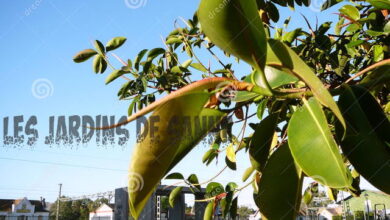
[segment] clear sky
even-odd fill
[[[37,115],[39,136],[38,143],[34,147],[22,146],[0,146],[0,199],[13,199],[26,196],[31,199],[38,199],[42,196],[53,202],[57,195],[59,182],[63,184],[63,195],[76,196],[112,190],[127,185],[127,169],[132,149],[135,143],[134,137],[136,133],[134,124],[126,126],[130,132],[130,140],[126,146],[97,146],[92,142],[84,146],[49,146],[44,144],[44,136],[48,135],[49,123],[49,116],[91,115],[115,115],[119,117],[126,114],[129,101],[118,101],[116,94],[123,81],[119,80],[106,87],[104,83],[105,75],[92,74],[91,61],[81,64],[73,63],[72,58],[75,53],[86,48],[91,48],[91,40],[98,39],[105,43],[114,36],[125,36],[128,40],[123,47],[114,52],[121,57],[133,59],[139,51],[146,48],[163,47],[160,36],[166,36],[174,27],[174,21],[180,17],[191,18],[200,0],[137,0],[142,3],[139,8],[128,7],[136,1],[129,0],[97,1],[90,0],[76,1],[35,0],[8,1],[2,0],[0,4],[0,47],[1,53],[0,80],[0,130],[3,135],[3,118],[23,115],[25,121],[32,115]],[[187,174],[196,173],[203,181],[213,176],[225,166],[222,156],[218,164],[207,167],[201,163],[201,159],[208,146],[201,145],[195,148],[174,170]],[[281,10],[281,22],[291,14],[290,30],[299,27],[306,28],[300,13],[308,17],[311,24],[315,27],[316,15],[320,23],[324,21],[335,20],[337,15],[331,14],[338,9],[331,9],[321,14],[317,10],[321,1],[316,0],[310,8],[299,8],[294,12],[286,8]],[[235,181],[242,186],[241,174],[250,165],[246,154],[240,153],[238,157],[238,172],[226,171],[217,179],[222,182]],[[49,86],[49,96],[38,99],[33,87],[42,82]],[[253,205],[250,186],[243,194],[240,204]],[[249,66],[239,64],[237,72],[243,75],[249,73]],[[202,54],[201,59],[206,62],[216,62],[210,57]],[[363,187],[373,189],[370,185],[364,182]],[[121,65],[117,62],[113,62],[116,67]],[[10,131],[12,136],[13,127],[11,123]]]

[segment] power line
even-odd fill
[[[42,164],[46,164],[53,165],[70,167],[81,168],[92,169],[101,170],[114,171],[123,172],[127,172],[127,170],[111,168],[107,168],[90,166],[82,165],[70,164],[53,162],[41,161],[32,160],[22,159],[12,158],[0,157],[0,160],[5,160],[16,161],[33,163]]]

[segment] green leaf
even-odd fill
[[[158,126],[158,130],[153,131],[153,137],[150,132],[137,143],[131,159],[130,169],[129,188],[134,189],[134,184],[131,179],[142,177],[144,185],[142,189],[137,190],[132,190],[129,194],[130,211],[134,219],[138,217],[153,191],[155,187],[166,174],[210,131],[221,119],[226,113],[213,109],[204,109],[203,107],[209,99],[210,95],[208,92],[198,92],[192,91],[166,102],[156,108],[150,118],[158,122],[153,126]],[[215,119],[205,124],[199,123],[202,118]],[[158,160],[155,158],[158,154]],[[189,118],[189,120],[184,119]]]
[[[287,73],[286,72],[270,66],[266,66],[264,72],[266,77],[269,84],[272,88],[277,88],[284,85],[297,82],[298,78],[291,74]],[[261,85],[260,77],[257,70],[253,74],[253,79],[255,84],[257,85]]]
[[[200,187],[198,179],[196,175],[195,174],[191,174],[187,179],[188,182],[197,186],[195,187],[198,188],[200,191],[201,189],[201,187]]]
[[[265,109],[266,109],[268,100],[267,99],[263,99],[258,105],[257,111],[257,115],[258,119],[262,120]]]
[[[106,85],[110,83],[127,72],[120,70],[116,70],[114,71],[107,77],[105,82],[106,84]]]
[[[233,199],[229,212],[230,216],[232,219],[236,219],[237,215],[238,207],[238,197],[237,197]]]
[[[127,39],[124,37],[116,37],[112,39],[106,44],[106,50],[107,52],[113,50],[117,49],[118,48],[124,44]]]
[[[312,91],[314,96],[324,105],[332,110],[332,111],[336,116],[345,128],[345,122],[339,109],[333,98],[329,92],[324,86],[321,81],[307,65],[300,58],[293,50],[285,45],[279,41],[270,39],[268,45],[269,46],[267,58],[267,65],[272,66],[276,68],[285,70],[286,72],[288,68],[291,72],[293,74],[305,82],[309,86]]]
[[[95,73],[102,73],[106,70],[107,66],[107,63],[101,55],[98,55],[97,57],[96,55],[93,61],[93,68]]]
[[[235,97],[232,98],[231,101],[238,102],[245,102],[253,99],[260,96],[258,93],[243,91],[237,91]]]
[[[213,220],[214,202],[209,202],[206,207],[205,210],[203,220]]]
[[[348,125],[346,137],[341,141],[341,147],[344,153],[350,162],[359,173],[373,185],[380,190],[386,193],[390,194],[390,149],[388,145],[389,135],[390,123],[380,106],[367,90],[361,87],[345,87],[345,91],[341,95],[338,103],[343,112]]]
[[[103,56],[105,53],[105,48],[101,42],[99,40],[95,40],[94,42],[94,46],[98,53]]]
[[[372,47],[373,53],[373,60],[374,62],[378,62],[384,59],[384,51],[382,46],[380,45],[375,45]]]
[[[379,9],[385,9],[390,10],[390,2],[387,0],[367,0],[367,2],[368,2],[376,8]]]
[[[155,48],[151,50],[150,50],[147,55],[148,59],[148,60],[152,60],[156,57],[160,55],[165,53],[165,49],[161,48]]]
[[[302,184],[303,177],[300,169],[296,166],[292,157],[288,145],[284,144],[275,151],[271,156],[262,173],[258,187],[259,188],[259,192],[255,199],[257,205],[259,204],[260,211],[265,219],[295,219],[299,210],[301,198]]]
[[[308,102],[303,98],[304,105],[294,113],[288,125],[288,143],[295,161],[302,169],[306,174],[321,184],[336,188],[340,188],[349,187],[352,182],[352,178],[350,172],[345,166],[338,147],[331,133],[324,113],[321,106],[315,98],[311,98]]]
[[[183,187],[175,187],[177,188],[173,189],[169,195],[169,205],[173,208],[177,199],[178,196],[181,196],[181,192]]]
[[[311,186],[307,187],[305,191],[304,190],[303,198],[302,198],[304,203],[307,205],[310,204],[311,200],[312,202],[313,196],[313,195],[311,191],[311,187],[309,187]]]
[[[128,111],[128,116],[131,116],[133,113],[134,108],[136,103],[139,101],[140,97],[138,96],[134,98],[129,106]]]
[[[215,182],[211,182],[207,185],[206,190],[206,196],[209,198],[214,197],[225,192],[223,187],[222,184]]]
[[[338,189],[337,191],[337,189],[333,189],[329,187],[327,187],[327,194],[329,199],[335,202],[337,202]]]
[[[257,8],[256,0],[236,0],[232,1],[220,0],[202,0],[198,10],[198,16],[202,29],[208,38],[216,45],[226,52],[235,56],[243,60],[253,66],[259,66],[262,70],[265,65],[265,58],[267,49],[266,44],[266,36],[261,19],[260,19]],[[220,7],[222,5],[225,7]]]
[[[186,60],[185,62],[183,62],[181,66],[185,68],[188,68],[192,62],[192,59],[190,59]]]
[[[226,156],[229,161],[235,163],[236,161],[236,156],[233,144],[229,144],[227,148],[226,149]]]
[[[278,22],[279,18],[280,18],[279,11],[275,5],[271,2],[267,2],[266,5],[266,11],[267,11],[269,16],[271,20],[275,22],[275,23]]]
[[[184,176],[180,173],[173,173],[169,174],[169,175],[164,178],[166,179],[175,179],[184,180]]]
[[[255,131],[252,137],[249,147],[249,153],[251,162],[253,167],[257,170],[261,172],[265,165],[269,155],[274,134],[275,128],[276,128],[279,115],[278,112],[270,115],[260,122]]]
[[[356,21],[360,19],[360,14],[359,10],[355,7],[351,5],[344,5],[343,7],[339,9],[340,13],[341,13],[353,20]]]
[[[91,49],[86,49],[82,51],[81,51],[74,56],[73,59],[74,62],[79,63],[83,62],[87,60],[93,56],[97,54],[97,52],[95,50]]]
[[[166,44],[170,45],[169,44],[181,43],[184,42],[180,39],[176,37],[171,37],[166,40]]]
[[[251,175],[255,170],[252,166],[248,168],[244,171],[244,173],[242,179],[243,182],[245,182]]]
[[[142,59],[148,50],[147,49],[143,49],[145,50],[140,51],[135,59],[134,64],[135,69],[138,70],[139,70],[139,65]]]
[[[325,10],[343,1],[344,0],[326,0],[321,7],[321,11]]]
[[[190,66],[195,69],[205,73],[209,72],[208,71],[202,64],[198,63],[191,63]]]
[[[283,35],[282,40],[284,42],[290,44],[301,34],[301,30],[303,29],[300,28],[298,28],[294,30]]]

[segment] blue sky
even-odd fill
[[[73,63],[72,58],[75,53],[83,49],[91,47],[91,40],[98,39],[105,43],[114,36],[124,36],[128,39],[125,45],[114,52],[123,58],[134,58],[139,51],[146,48],[163,47],[160,36],[166,36],[174,27],[174,21],[180,17],[191,18],[199,2],[194,0],[187,1],[171,0],[160,1],[154,0],[142,0],[144,5],[135,9],[128,7],[130,0],[98,1],[87,0],[83,1],[24,0],[20,1],[0,1],[0,44],[2,59],[0,70],[1,134],[3,133],[3,118],[24,115],[25,122],[31,115],[36,115],[38,119],[39,140],[37,145],[33,147],[24,146],[20,147],[6,146],[0,147],[0,171],[2,178],[0,182],[0,199],[12,199],[26,196],[33,200],[42,196],[53,202],[57,195],[58,183],[63,183],[63,195],[72,196],[108,191],[126,185],[126,171],[135,141],[134,137],[136,133],[134,124],[126,126],[130,132],[130,140],[126,146],[97,146],[92,142],[85,146],[50,146],[43,144],[44,136],[48,135],[48,121],[50,116],[92,115],[115,115],[119,117],[126,114],[129,101],[118,101],[116,94],[123,81],[119,80],[106,87],[104,83],[105,75],[92,74],[91,61],[81,64]],[[224,164],[222,158],[217,165],[204,166],[201,162],[201,158],[208,146],[198,146],[187,156],[188,162],[181,163],[174,169],[188,175],[195,172],[203,181],[209,178],[223,168]],[[314,27],[317,15],[319,23],[338,18],[333,13],[338,9],[331,9],[323,13],[317,13],[319,2],[314,1],[313,6],[309,8],[299,8],[294,12],[286,8],[281,11],[281,23],[287,16],[292,15],[289,30],[299,27],[307,28],[299,12],[308,17]],[[236,181],[242,186],[241,173],[250,165],[246,155],[239,153],[238,172],[225,171],[218,179],[223,182]],[[40,79],[49,80],[51,95],[43,99],[36,98],[31,87]],[[244,190],[240,204],[253,204],[250,193],[252,189]],[[243,75],[249,73],[249,67],[242,63],[235,71]],[[202,53],[201,59],[206,62],[210,60],[215,63],[210,56]],[[373,188],[364,182],[363,187]],[[120,66],[115,60],[113,65]]]

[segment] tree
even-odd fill
[[[207,135],[214,137],[210,148],[203,157],[203,162],[209,164],[219,156],[225,157],[226,165],[235,171],[236,153],[240,151],[247,152],[252,165],[243,175],[243,180],[252,183],[255,202],[266,219],[294,219],[301,203],[302,182],[304,178],[310,178],[332,190],[328,195],[333,197],[339,189],[359,196],[359,179],[361,175],[383,192],[390,193],[390,161],[389,85],[390,5],[387,0],[352,0],[341,7],[337,5],[340,1],[328,0],[321,9],[339,7],[339,21],[335,24],[326,22],[313,28],[307,20],[307,31],[300,28],[288,31],[289,18],[284,23],[284,28],[277,28],[272,24],[281,18],[277,7],[292,7],[296,4],[308,6],[309,0],[202,0],[194,18],[185,21],[186,27],[178,27],[167,36],[164,48],[142,50],[135,59],[125,61],[114,55],[124,66],[117,69],[109,63],[110,52],[120,47],[127,39],[123,37],[115,37],[104,46],[100,41],[95,40],[95,48],[82,51],[74,57],[74,62],[83,62],[93,57],[93,68],[95,73],[104,73],[109,65],[113,72],[106,78],[106,85],[120,77],[128,80],[118,91],[118,97],[123,100],[132,100],[128,110],[128,120],[118,124],[97,129],[109,129],[127,124],[150,113],[149,122],[154,130],[140,137],[132,157],[129,186],[133,190],[129,193],[130,211],[133,217],[137,218],[155,187],[164,177],[168,179],[181,179],[196,191],[199,187],[198,178],[194,174],[186,178],[180,173],[167,174],[198,143]],[[237,202],[236,193],[242,190],[234,183],[223,184],[207,181],[206,199],[209,203],[205,213],[205,219],[211,219],[216,206],[220,205],[223,215],[235,216],[237,212]],[[195,46],[209,53],[221,67],[206,65],[194,51]],[[252,66],[253,71],[240,76],[234,71],[239,59]],[[242,130],[239,134],[232,133],[232,126],[241,122]],[[260,122],[247,125],[247,118],[257,116]],[[244,137],[246,126],[254,130],[251,135]],[[155,94],[167,94],[163,99],[155,100]],[[142,177],[144,184],[140,189],[136,180]],[[248,109],[257,109],[256,115],[248,115]],[[201,73],[201,79],[192,73]],[[182,61],[186,55],[190,59]],[[334,26],[334,33],[329,32]]]
[[[237,212],[240,217],[240,219],[248,219],[250,215],[255,213],[256,212],[252,209],[246,206],[240,206],[237,210]]]
[[[60,204],[59,219],[62,220],[76,220],[74,219],[83,220],[88,220],[89,218],[89,212],[93,212],[103,204],[108,204],[108,199],[102,198],[93,201],[89,199],[78,200],[72,201],[61,201]],[[56,219],[57,201],[54,202],[50,209],[50,219]],[[66,197],[62,197],[62,199],[66,199]]]

